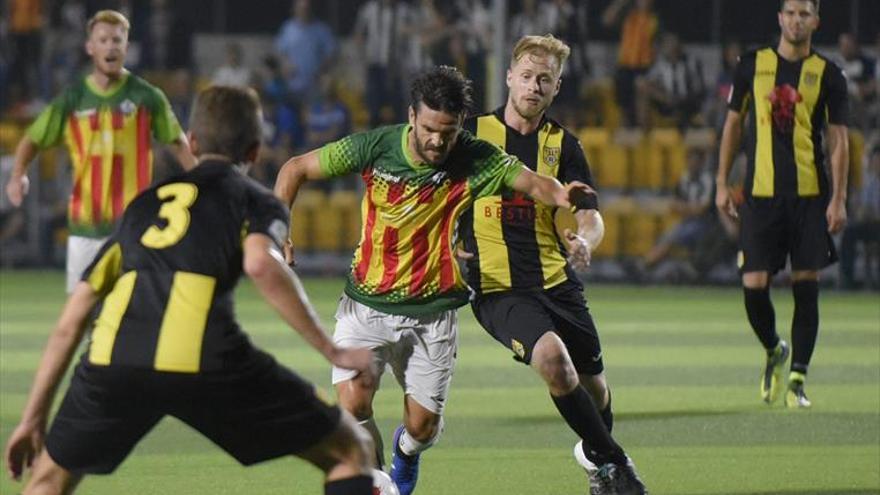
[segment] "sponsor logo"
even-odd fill
[[[374,168],[373,175],[389,182],[393,183],[397,183],[403,180],[403,178],[389,173],[382,170]]]
[[[601,351],[595,356],[594,356],[591,358],[593,362],[599,362],[602,358],[602,353]]]
[[[769,70],[763,70],[759,71],[756,71],[755,76],[756,77],[765,77],[774,76],[774,78],[776,74],[775,71]]]
[[[76,111],[74,114],[77,119],[88,118],[96,114],[98,109],[94,108],[89,108],[91,109],[87,109]]]

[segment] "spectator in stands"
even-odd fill
[[[838,55],[835,60],[847,75],[847,79],[850,105],[851,125],[856,128],[866,128],[869,116],[866,111],[877,98],[877,81],[875,77],[875,61],[863,53],[855,36],[849,33],[842,33],[838,39]]]
[[[12,48],[9,80],[10,84],[18,87],[21,94],[25,97],[39,96],[36,91],[41,80],[39,72],[42,50],[43,4],[42,0],[9,0],[8,5],[8,26]]]
[[[687,152],[687,167],[677,187],[671,209],[673,213],[681,216],[681,221],[662,237],[646,256],[644,260],[644,269],[650,270],[667,257],[674,248],[685,248],[692,252],[704,237],[713,230],[717,222],[713,203],[714,193],[713,173],[708,164],[706,150],[695,148]]]
[[[224,64],[217,68],[212,78],[212,83],[216,85],[223,85],[239,87],[247,87],[251,85],[252,81],[252,73],[251,69],[242,63],[242,48],[240,44],[234,42],[227,44]]]
[[[621,34],[617,69],[615,76],[615,91],[618,104],[623,111],[624,122],[628,125],[636,124],[635,80],[645,74],[652,65],[655,57],[653,43],[659,28],[659,20],[653,8],[653,0],[614,0],[605,10],[602,15],[602,24],[609,28],[620,24]]]
[[[275,49],[281,60],[290,93],[298,107],[303,102],[309,99],[319,77],[335,57],[337,50],[337,39],[325,23],[312,17],[310,0],[294,0],[292,3],[291,18],[284,22],[275,41]]]
[[[328,143],[342,138],[351,133],[350,116],[350,111],[338,97],[336,82],[330,75],[323,75],[320,81],[320,95],[309,105],[304,113],[305,149],[316,149]]]
[[[875,284],[880,283],[880,240],[880,143],[874,143],[869,155],[866,159],[865,175],[862,188],[855,196],[854,214],[844,231],[841,246],[840,269],[841,287],[849,289],[858,287],[854,274],[856,263],[856,248],[858,243],[863,243],[867,255],[873,258],[875,273],[870,276]]]
[[[544,5],[539,5],[538,0],[523,0],[521,11],[512,16],[509,27],[508,38],[508,44],[512,46],[521,38],[528,35],[534,35],[555,34],[554,29],[556,26],[554,24],[555,19],[551,16],[551,11]]]
[[[718,131],[722,129],[727,110],[727,101],[733,82],[734,71],[740,55],[742,52],[742,45],[737,40],[730,40],[723,44],[721,52],[721,67],[715,82],[714,88],[707,98],[705,110],[706,122]]]
[[[406,47],[406,36],[405,31],[410,24],[411,13],[408,4],[398,0],[368,0],[359,11],[354,30],[355,43],[363,50],[363,59],[367,66],[367,74],[365,94],[370,127],[378,127],[383,109],[392,113],[394,123],[403,118],[404,95],[400,69],[402,69],[400,62]]]
[[[678,36],[673,33],[664,33],[661,41],[660,56],[645,77],[637,80],[638,123],[643,127],[651,127],[656,125],[654,116],[658,115],[666,119],[672,119],[679,128],[686,128],[700,112],[706,93],[706,89],[701,65],[697,59],[688,57],[685,52]]]

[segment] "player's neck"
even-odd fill
[[[789,61],[793,62],[801,60],[809,56],[811,48],[811,40],[808,39],[802,43],[798,44],[793,44],[781,37],[777,50],[777,53],[783,58]]]
[[[128,72],[124,68],[120,73],[110,74],[94,69],[90,75],[91,82],[100,90],[105,91],[109,89],[123,79]]]
[[[543,112],[530,119],[525,118],[516,111],[512,104],[508,101],[504,110],[504,123],[524,136],[533,132],[538,128],[543,117]]]

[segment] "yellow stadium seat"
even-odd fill
[[[865,149],[865,138],[861,131],[855,129],[851,129],[848,134],[849,138],[849,183],[852,190],[861,190],[863,179],[863,165]]]
[[[603,240],[594,250],[592,254],[593,258],[597,259],[606,258],[613,258],[618,256],[620,252],[621,213],[611,210],[602,212],[605,227],[605,231]]]
[[[651,212],[643,210],[640,210],[621,216],[621,235],[622,233],[621,246],[622,254],[628,256],[643,257],[650,251],[659,235],[659,223],[656,215]]]
[[[649,132],[641,148],[642,153],[639,157],[637,172],[634,177],[634,186],[656,190],[670,190],[675,187],[685,166],[685,149],[681,133],[676,128],[653,129]]]
[[[351,251],[356,247],[360,239],[361,231],[361,218],[360,209],[361,199],[359,194],[352,191],[335,191],[330,195],[329,202],[331,206],[339,211],[341,224],[340,229],[340,249],[343,251]]]
[[[13,121],[2,121],[0,124],[0,152],[5,155],[8,154],[13,154],[18,142],[24,134],[25,128],[23,125]]]
[[[301,190],[298,194],[291,211],[291,237],[295,252],[298,250],[310,251],[317,248],[315,240],[316,235],[315,228],[317,213],[325,206],[326,200],[324,192],[316,190]]]

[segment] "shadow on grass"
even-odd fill
[[[876,495],[880,494],[880,486],[876,489],[867,488],[865,489],[836,489],[814,490],[804,491],[800,490],[780,491],[741,492],[731,492],[730,495]]]
[[[729,416],[753,412],[755,409],[747,408],[742,409],[714,410],[700,410],[696,409],[690,410],[646,411],[638,412],[631,412],[615,413],[616,420],[632,421],[700,417]],[[510,417],[506,418],[502,417],[497,420],[498,423],[523,424],[531,424],[535,425],[544,424],[553,424],[557,423],[562,419],[557,415],[533,415],[529,416]]]

